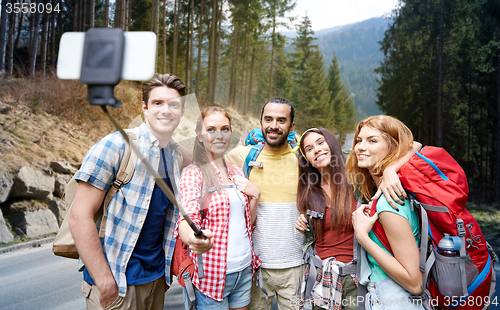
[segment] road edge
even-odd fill
[[[7,253],[15,251],[26,248],[38,247],[42,245],[43,244],[50,243],[54,242],[55,238],[55,236],[51,236],[53,237],[49,237],[20,243],[13,245],[0,248],[0,254]]]

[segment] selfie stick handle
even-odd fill
[[[157,184],[160,188],[167,196],[168,198],[174,205],[192,229],[194,231],[194,235],[198,238],[206,239],[206,237],[203,233],[193,222],[186,212],[178,203],[173,192],[172,191],[165,182],[144,158],[135,144],[130,142],[130,140],[128,136],[122,128],[110,114],[105,105],[101,105],[102,109],[108,118],[122,135],[123,137],[137,155],[141,162],[153,176]]]

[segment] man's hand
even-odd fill
[[[114,282],[114,278],[110,278],[112,279],[106,279],[109,280],[104,282],[106,283],[101,283],[97,284],[96,282],[96,285],[99,291],[99,295],[100,295],[99,301],[102,307],[105,308],[112,304],[118,297],[118,288],[115,281]]]

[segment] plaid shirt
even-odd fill
[[[202,255],[203,260],[204,278],[200,279],[198,277],[197,255],[190,251],[190,256],[194,262],[195,268],[193,279],[193,284],[205,295],[218,301],[222,300],[225,283],[229,220],[230,202],[228,193],[223,189],[219,192],[216,191],[211,194],[210,201],[208,208],[203,210],[207,214],[201,224],[200,205],[200,199],[203,181],[203,176],[201,171],[197,165],[192,164],[183,171],[179,186],[180,190],[181,202],[187,213],[196,225],[202,229],[210,229],[213,233],[213,248]],[[245,199],[245,222],[248,234],[251,246],[252,235],[250,211],[248,203],[248,197],[244,195]],[[252,274],[261,263],[259,258],[255,254],[252,247]],[[228,171],[234,171],[239,175],[243,176],[243,170],[229,163],[227,165]],[[220,184],[223,184],[223,179],[221,174],[217,167],[212,164],[216,172]],[[176,235],[178,232],[178,224],[185,219],[180,215],[176,230]]]
[[[105,236],[101,240],[102,248],[119,289],[119,296],[125,296],[127,289],[127,282],[125,274],[127,265],[139,236],[149,208],[150,201],[155,184],[155,180],[138,159],[133,176],[130,182],[122,187],[113,198],[108,207],[108,215],[106,223]],[[90,184],[103,191],[107,191],[111,185],[116,174],[125,148],[125,141],[118,131],[105,137],[91,148],[86,155],[78,173],[76,179]],[[151,133],[144,123],[132,130],[138,135],[137,145],[141,153],[153,168],[158,171],[161,156],[159,142]],[[166,282],[170,285],[170,265],[175,244],[174,233],[175,224],[178,216],[178,212],[172,204],[167,210],[164,226],[164,240],[163,244],[166,257],[165,276]],[[179,180],[180,174],[179,163],[182,163],[182,156],[179,152],[179,145],[172,139],[169,144],[172,154],[172,170],[171,180],[176,196],[178,192],[176,180]]]
[[[306,269],[303,280],[299,309],[304,309],[306,303],[330,310],[342,310],[342,296],[343,292],[342,287],[341,276],[339,276],[339,266],[343,268],[347,264],[335,260],[334,256],[324,260],[322,270],[320,271],[313,286],[310,298],[305,301],[303,300],[305,289],[305,284],[309,276],[309,269]],[[357,282],[354,275],[349,275],[353,277],[357,287]],[[309,268],[316,268],[313,264]]]

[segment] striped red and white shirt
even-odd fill
[[[210,229],[213,234],[213,248],[202,255],[203,261],[204,277],[201,279],[198,278],[197,256],[191,251],[190,254],[195,266],[195,272],[192,280],[194,285],[205,295],[218,301],[223,300],[223,292],[225,283],[229,222],[230,201],[229,196],[225,189],[211,193],[210,201],[208,207],[204,206],[204,217],[202,222],[200,211],[200,198],[202,190],[203,180],[202,172],[196,164],[191,164],[183,170],[179,184],[181,203],[186,212],[196,225],[202,229]],[[251,246],[252,234],[250,209],[248,203],[248,197],[244,195],[245,201],[245,224],[248,232],[248,236]],[[230,173],[243,176],[243,170],[227,162],[227,168]],[[252,272],[253,274],[261,262],[252,248]],[[223,180],[222,175],[216,166],[212,164],[220,183],[223,184]],[[183,216],[179,216],[175,234],[178,235],[178,227],[180,222],[184,220]],[[205,188],[206,193],[208,196],[208,188]]]

